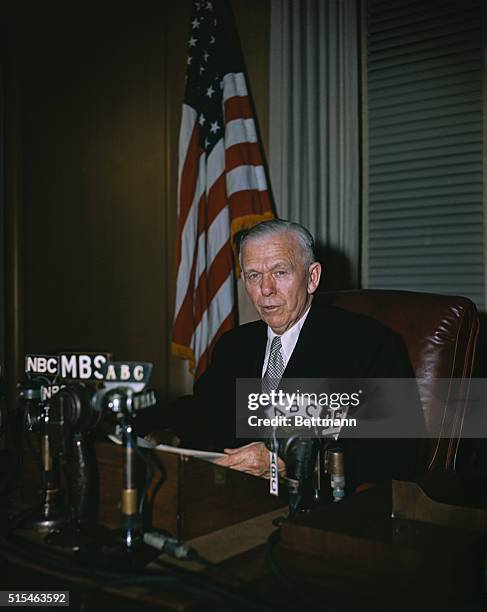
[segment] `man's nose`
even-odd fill
[[[263,274],[261,282],[261,291],[262,295],[267,296],[272,295],[275,291],[275,283],[273,278],[271,274]]]

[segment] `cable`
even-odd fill
[[[137,440],[134,441],[132,433],[128,433],[133,447],[136,453],[139,457],[144,463],[146,467],[146,479],[141,493],[139,502],[138,507],[138,512],[141,516],[143,511],[145,501],[148,496],[148,492],[151,484],[154,477],[155,472],[154,467],[152,463],[144,454],[140,449],[137,443]]]
[[[161,462],[156,453],[152,452],[149,455],[152,464],[159,474],[158,478],[155,482],[150,498],[149,503],[150,508],[154,508],[155,501],[157,496],[160,489],[163,485],[167,476],[164,466]]]
[[[85,593],[95,592],[103,588],[112,588],[124,586],[131,586],[147,584],[150,585],[164,585],[164,592],[171,590],[182,590],[198,596],[208,596],[208,592],[202,588],[183,583],[179,577],[173,576],[149,576],[129,576],[106,582],[89,585],[84,585],[83,588],[78,587],[79,590]]]
[[[280,539],[280,528],[272,532],[268,537],[266,544],[266,548],[265,557],[268,562],[273,573],[276,578],[286,589],[290,588],[289,584],[289,580],[283,575],[277,565],[273,552],[274,547],[277,545]]]
[[[8,534],[22,527],[28,519],[37,514],[43,504],[40,500],[37,505],[28,508],[13,517],[11,522],[5,525],[6,533]]]
[[[242,583],[241,579],[230,571],[225,569],[199,554],[196,550],[181,542],[176,539],[154,531],[144,533],[144,541],[147,545],[152,546],[163,553],[167,554],[176,559],[197,562],[218,577],[225,579],[232,588],[246,588],[246,584]],[[154,562],[162,567],[174,571],[174,565],[170,564],[159,558]],[[179,571],[193,575],[193,571],[182,567],[177,567]],[[209,579],[211,574],[205,574]]]
[[[288,576],[284,575],[278,566],[274,554],[274,548],[280,542],[281,530],[280,528],[272,532],[267,539],[265,557],[269,564],[273,574],[280,584],[287,591],[300,598],[301,604],[306,603],[307,609],[323,612],[326,610],[328,612],[338,612],[338,608],[323,607],[323,604],[317,605],[316,601],[312,601],[304,596],[303,584],[296,584],[294,580]]]
[[[235,588],[242,588],[246,586],[240,583],[236,586],[230,586],[215,582],[211,577],[206,574],[196,574],[192,571],[181,567],[176,567],[160,559],[157,559],[152,562],[169,571],[173,572],[191,580],[200,580],[202,579],[221,595],[224,594],[245,603],[251,603],[254,607],[251,609],[267,611],[276,610],[281,611],[287,609],[280,604],[257,599],[255,597],[236,591]]]
[[[214,563],[208,559],[200,555],[193,548],[193,554],[190,556],[189,560],[195,561],[196,562],[204,566],[209,569],[212,569],[216,567],[215,563]]]
[[[157,563],[167,571],[168,575],[148,570],[135,574],[133,570],[127,568],[125,575],[104,570],[97,570],[92,567],[88,568],[70,563],[68,559],[59,558],[59,554],[54,554],[43,546],[25,540],[17,535],[10,540],[23,540],[22,547],[6,539],[5,553],[9,549],[15,554],[39,563],[39,549],[42,549],[43,564],[62,571],[76,572],[77,576],[81,575],[92,580],[96,579],[100,580],[99,584],[89,585],[82,589],[89,591],[104,588],[108,586],[140,584],[160,584],[166,587],[176,584],[181,589],[202,595],[232,600],[234,604],[245,606],[247,610],[250,603],[254,610],[268,611],[277,609],[274,606],[243,594],[236,592],[231,588],[221,584],[217,584],[208,577],[162,563]]]
[[[77,575],[80,574],[88,578],[94,579],[98,578],[104,582],[99,586],[104,586],[107,580],[117,581],[122,579],[120,574],[126,573],[128,579],[134,577],[134,570],[131,568],[117,568],[117,572],[93,567],[93,564],[89,567],[75,563],[76,559],[71,556],[64,555],[58,551],[53,551],[43,544],[33,542],[21,536],[15,535],[3,541],[3,548],[4,552],[10,551],[19,556],[33,561],[39,564],[40,552],[42,552],[42,563],[62,571],[76,571]],[[146,570],[147,574],[142,574],[142,576],[149,576],[152,574]],[[159,577],[164,578],[160,573]]]
[[[143,537],[144,543],[154,548],[175,558],[189,560],[192,555],[197,553],[193,549],[173,538],[155,531],[144,532]]]
[[[209,560],[202,556],[194,549],[176,539],[156,531],[149,531],[144,533],[143,539],[146,544],[160,551],[169,555],[174,558],[195,561],[207,567],[213,567],[214,564]]]
[[[235,586],[241,586],[241,581],[234,574],[220,567],[212,561],[201,555],[193,548],[176,539],[156,531],[150,531],[144,533],[143,537],[144,543],[175,559],[196,562],[208,569],[215,571]],[[163,560],[158,560],[163,564]]]

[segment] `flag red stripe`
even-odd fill
[[[233,328],[237,324],[236,317],[236,312],[234,308],[232,311],[221,324],[218,330],[210,344],[201,356],[197,366],[195,370],[195,377],[197,378],[206,368],[209,364],[211,359],[211,354],[216,343],[223,334]]]
[[[194,303],[194,293],[197,257],[197,249],[195,248],[191,267],[190,278],[186,294],[179,310],[175,317],[173,336],[174,342],[178,344],[189,346],[193,331],[192,326]],[[203,194],[198,203],[198,234],[203,233],[205,221],[204,215],[205,205],[205,194]]]
[[[187,153],[181,173],[179,187],[178,240],[176,254],[176,265],[178,269],[181,260],[182,240],[183,230],[194,198],[199,171],[199,160],[202,152],[199,144],[198,135],[198,124],[195,122]]]
[[[230,214],[232,219],[249,215],[260,215],[264,211],[272,210],[270,196],[268,191],[244,190],[232,194],[230,201]]]
[[[258,143],[251,143],[246,142],[242,143],[239,143],[226,149],[225,159],[226,163],[225,164],[227,172],[241,165],[251,165],[258,166],[263,164],[261,152]]]
[[[208,228],[224,207],[227,205],[228,201],[226,193],[225,176],[223,173],[212,186],[208,194],[208,205],[207,212]]]
[[[227,99],[224,104],[224,113],[225,121],[228,122],[232,120],[241,118],[246,119],[253,117],[250,103],[248,97],[238,96],[234,96]]]
[[[195,258],[191,271],[191,277],[188,289],[181,306],[175,318],[173,332],[173,341],[178,344],[186,346],[189,346],[192,335],[193,301],[194,301],[194,286],[195,266],[196,260]]]
[[[206,272],[200,277],[196,291],[197,296],[194,309],[194,327],[197,327],[205,311],[212,300],[233,269],[233,254],[230,241],[227,241],[215,257]]]

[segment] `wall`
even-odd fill
[[[47,5],[24,12],[21,5],[8,18],[6,61],[11,85],[8,90],[13,132],[8,141],[8,199],[6,207],[12,242],[8,246],[7,324],[12,331],[6,342],[11,383],[22,366],[23,352],[44,352],[60,350],[109,350],[119,359],[147,360],[154,363],[153,381],[163,399],[177,395],[183,388],[183,368],[169,354],[175,276],[174,261],[176,215],[177,146],[191,2],[185,0],[177,3],[145,2],[134,5],[117,5],[116,11],[100,3],[96,9],[79,9],[75,15],[70,4]],[[260,0],[237,0],[233,1],[265,145],[267,140],[268,3]],[[12,266],[16,256],[20,259],[18,274]]]

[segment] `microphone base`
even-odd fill
[[[123,542],[116,541],[120,539],[120,531],[111,534],[112,541],[102,546],[100,550],[96,551],[96,555],[94,557],[91,551],[81,551],[75,555],[78,562],[84,563],[98,569],[127,571],[134,570],[140,570],[144,568],[161,554],[159,551],[149,546],[142,542],[135,547],[127,548]]]
[[[46,536],[44,540],[47,545],[76,552],[81,551],[95,551],[100,548],[99,539],[95,534],[91,534],[88,530],[83,529],[79,524],[72,523],[68,525],[64,525],[59,529],[54,529]]]
[[[62,493],[57,490],[47,490],[42,493],[43,500],[41,506],[40,511],[24,524],[28,528],[34,529],[41,532],[46,531],[58,530],[68,525],[71,519],[70,515],[63,502]]]

